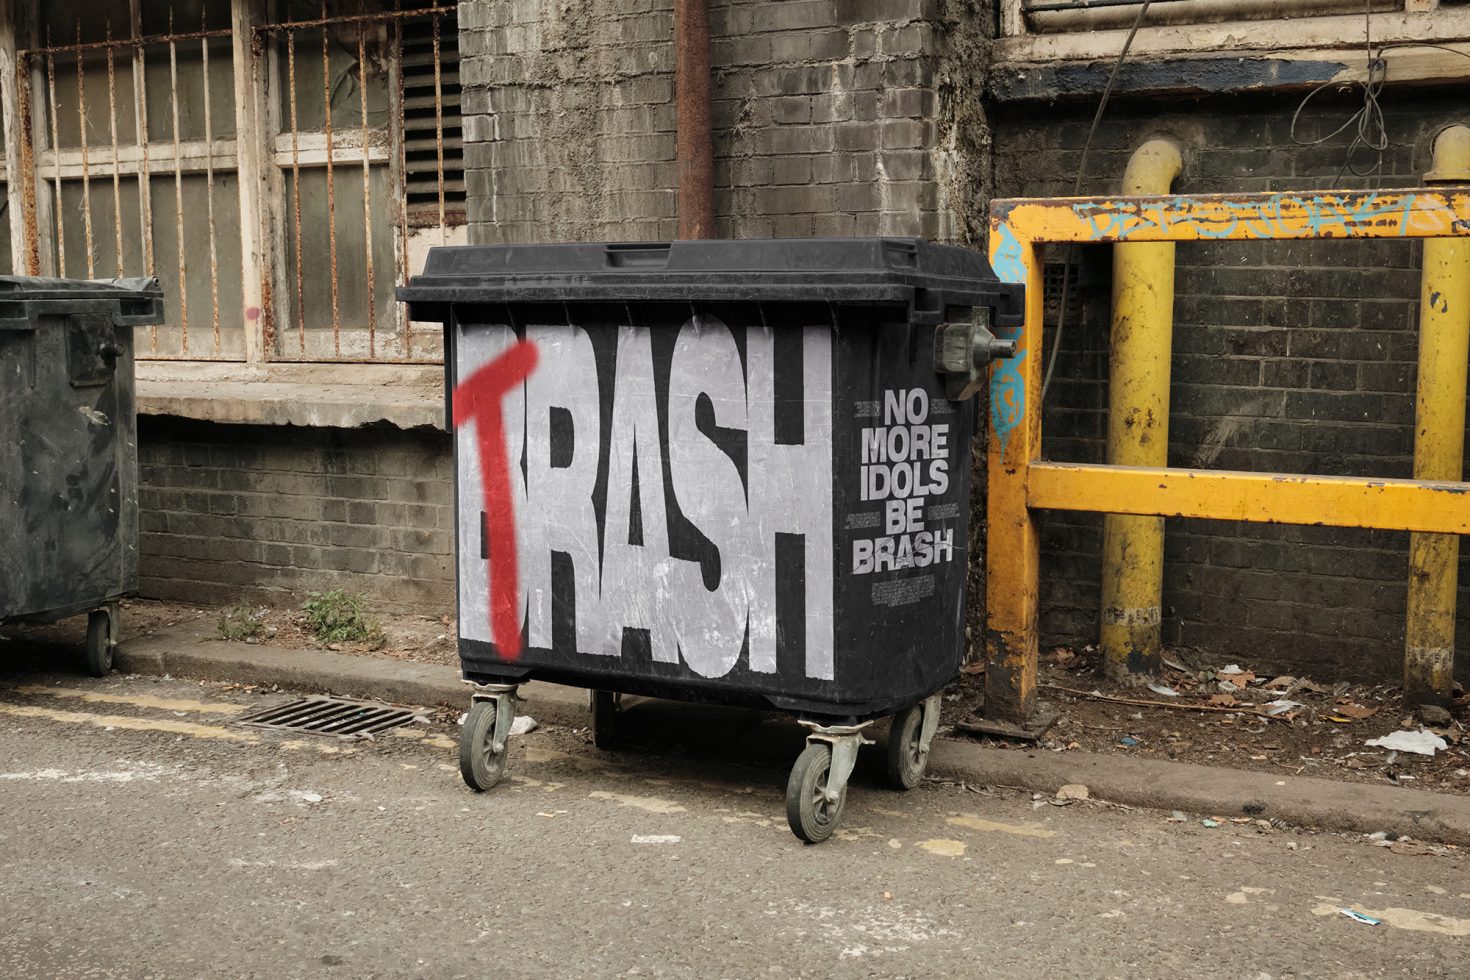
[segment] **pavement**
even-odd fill
[[[1061,752],[979,745],[969,740],[940,738],[931,757],[930,774],[977,786],[999,786],[1052,796],[1062,785],[1085,784],[1093,797],[1119,804],[1226,818],[1250,815],[1317,829],[1368,834],[1378,832],[1470,847],[1470,797],[1391,787],[1075,751]],[[118,669],[131,673],[247,683],[404,704],[466,706],[469,691],[455,668],[376,656],[346,654],[325,650],[296,650],[202,638],[185,629],[126,640],[119,651]],[[544,722],[573,727],[588,725],[587,693],[580,689],[535,682],[521,687],[521,711]]]
[[[599,751],[577,730],[548,722],[513,742],[507,779],[490,793],[472,794],[455,771],[456,726],[440,721],[413,725],[365,742],[247,728],[234,723],[244,711],[286,700],[286,694],[162,676],[82,677],[0,647],[0,909],[0,976],[21,978],[572,977],[1182,977],[1462,977],[1470,938],[1470,882],[1464,856],[1408,857],[1356,837],[1245,825],[1168,822],[1161,813],[1088,803],[1054,806],[1023,794],[928,780],[909,794],[884,789],[869,752],[855,775],[843,828],[823,846],[802,846],[784,826],[783,785],[802,733],[778,717],[644,702],[621,719],[626,750]],[[1342,908],[1372,917],[1376,926],[1343,915]]]

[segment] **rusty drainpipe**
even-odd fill
[[[1467,358],[1470,354],[1470,241],[1453,238],[1426,239],[1423,246],[1419,355],[1413,476],[1419,480],[1464,480],[1463,457],[1466,421]],[[1404,706],[1448,709],[1452,698],[1459,537],[1452,534],[1413,533],[1410,540],[1409,582],[1404,669]],[[1424,176],[1425,184],[1459,184],[1470,180],[1470,128],[1455,125],[1441,132],[1433,144],[1431,171]]]
[[[676,148],[678,171],[678,238],[683,239],[714,238],[713,184],[714,180],[711,114],[709,0],[674,0],[674,27],[676,106]]]

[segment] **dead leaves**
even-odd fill
[[[1216,675],[1220,681],[1234,685],[1239,690],[1244,690],[1251,682],[1255,680],[1256,675],[1251,671],[1240,671],[1233,673],[1220,673]]]
[[[1345,697],[1339,699],[1338,703],[1324,717],[1329,721],[1340,724],[1350,724],[1355,721],[1367,719],[1377,714],[1379,708],[1366,706],[1356,702],[1350,698]]]
[[[1058,646],[1047,652],[1045,659],[1050,663],[1062,669],[1070,669],[1083,664],[1083,658],[1074,650],[1068,647]]]

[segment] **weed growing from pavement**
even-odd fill
[[[261,610],[241,605],[225,608],[220,614],[217,625],[218,633],[221,639],[229,641],[244,641],[257,638],[265,631],[265,622]]]
[[[314,593],[302,607],[308,625],[319,641],[325,644],[362,643],[374,646],[381,644],[386,639],[381,624],[366,611],[367,598],[363,595],[339,589],[321,593]]]

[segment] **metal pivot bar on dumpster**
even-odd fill
[[[840,820],[849,775],[871,720],[896,714],[888,741],[888,776],[905,789],[920,777],[939,718],[937,692],[957,676],[964,653],[971,440],[989,357],[1011,351],[987,327],[1020,323],[1022,288],[998,282],[979,253],[903,238],[444,248],[431,252],[425,271],[400,292],[414,319],[443,321],[456,442],[459,645],[464,676],[477,686],[461,743],[461,770],[472,788],[487,789],[501,777],[518,684],[533,677],[591,688],[595,742],[612,738],[620,696],[640,695],[770,708],[796,715],[812,732],[788,784],[788,821],[805,841],[825,839]]]
[[[986,678],[985,720],[1025,728],[1036,724],[1037,700],[1039,542],[1034,511],[1043,509],[1464,534],[1470,531],[1470,483],[1056,463],[1041,460],[1042,289],[1027,291],[1024,324],[1000,335],[1017,341],[1017,354],[992,366],[988,478]],[[1303,239],[1470,237],[1470,187],[1438,187],[1358,193],[1324,192],[1203,196],[995,200],[991,206],[990,259],[996,274],[1010,283],[1040,284],[1043,244]]]
[[[12,620],[47,622],[88,612],[87,663],[95,674],[107,673],[118,638],[117,599],[137,588],[137,461],[133,358],[133,327],[163,322],[161,292],[155,279],[89,281],[0,276],[0,624]]]

